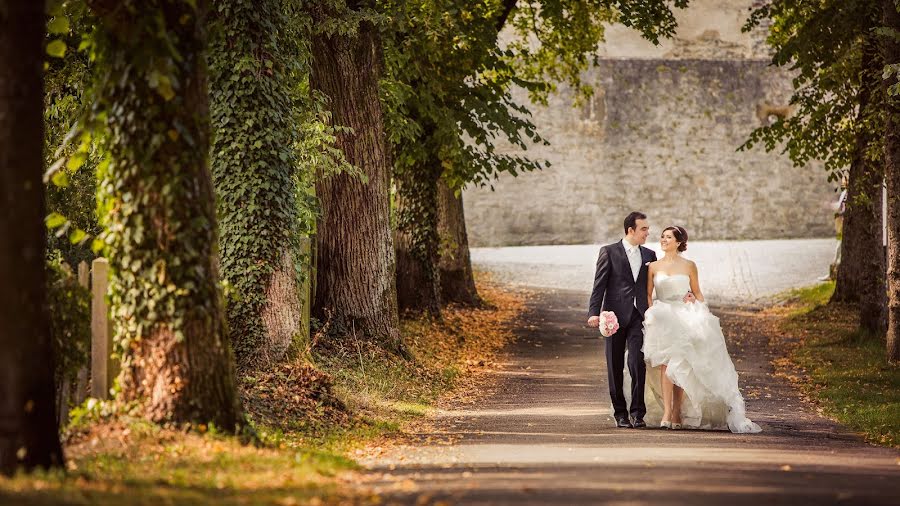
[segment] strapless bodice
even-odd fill
[[[670,275],[659,272],[654,275],[654,284],[658,300],[670,303],[682,302],[684,297],[690,289],[690,276],[683,274],[678,274]]]

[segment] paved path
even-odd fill
[[[762,435],[734,435],[726,432],[614,429],[610,417],[602,343],[594,330],[583,328],[585,292],[541,289],[532,301],[518,331],[519,339],[507,349],[504,364],[489,374],[490,386],[481,400],[470,404],[452,403],[439,412],[431,427],[411,436],[409,441],[363,463],[372,469],[375,489],[391,503],[408,504],[605,504],[775,505],[780,504],[900,504],[900,452],[871,446],[836,424],[817,415],[788,383],[772,374],[768,342],[756,313],[735,307],[714,310],[721,318],[748,403],[748,416],[764,428]]]

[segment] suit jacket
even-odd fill
[[[647,283],[648,263],[656,260],[656,253],[640,245],[641,263],[637,279],[634,280],[629,261],[623,243],[621,241],[601,247],[597,260],[593,290],[591,295],[589,307],[589,316],[597,316],[602,311],[614,311],[621,326],[625,325],[630,321],[633,309],[636,306],[642,318],[648,307],[647,294]]]

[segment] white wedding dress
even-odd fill
[[[681,410],[683,427],[699,429],[722,429],[737,433],[760,433],[761,427],[745,417],[745,404],[738,387],[738,376],[728,352],[718,318],[711,313],[704,302],[685,303],[681,300],[690,289],[690,277],[682,274],[670,275],[658,272],[653,279],[658,300],[645,312],[643,353],[647,365],[645,395],[647,410],[645,421],[652,426],[659,426],[663,412],[662,392],[660,381],[660,365],[666,365],[668,379],[685,390]]]

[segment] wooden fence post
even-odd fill
[[[91,392],[93,397],[107,400],[112,383],[118,372],[118,364],[111,357],[113,349],[111,324],[109,318],[109,311],[106,296],[108,284],[108,275],[109,265],[107,260],[103,258],[96,258],[92,264],[92,282],[91,327],[92,339],[91,362]]]

